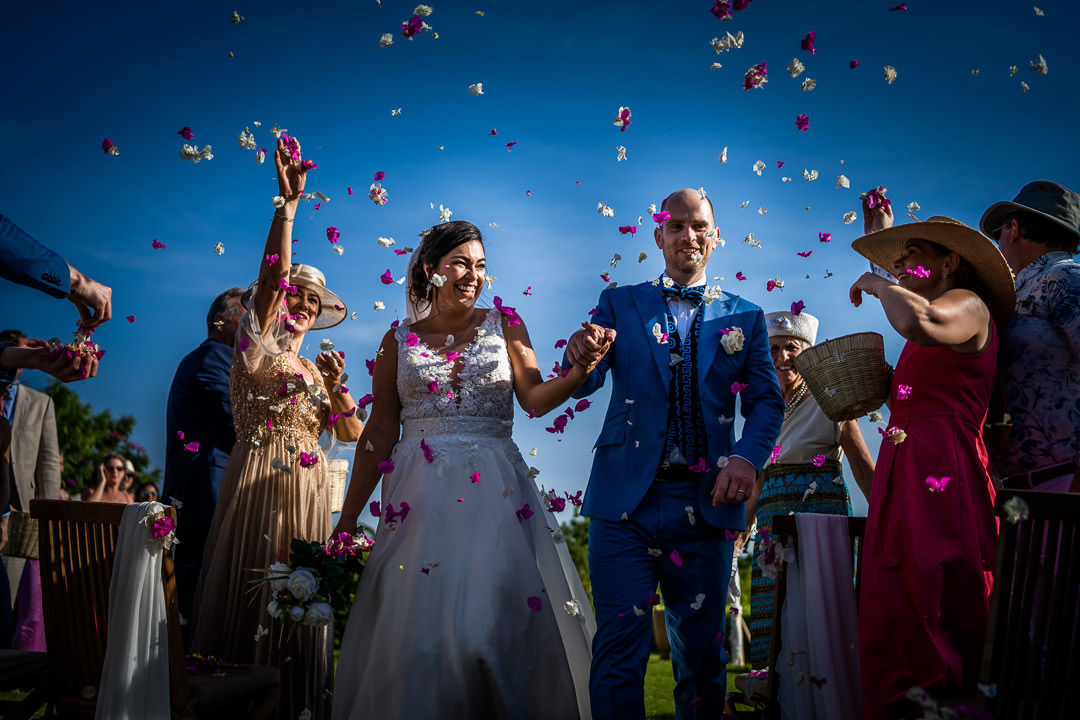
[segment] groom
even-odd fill
[[[725,697],[725,601],[732,563],[734,531],[744,528],[744,502],[778,435],[784,406],[770,359],[762,309],[735,295],[706,287],[706,265],[718,241],[711,202],[699,191],[684,188],[664,199],[654,237],[665,258],[665,273],[659,280],[603,291],[592,321],[569,338],[567,361],[597,366],[574,396],[583,397],[597,391],[611,371],[613,384],[607,415],[598,440],[582,512],[590,517],[589,564],[598,628],[594,641],[590,686],[592,713],[595,720],[644,718],[643,682],[650,648],[651,610],[659,582],[672,649],[677,717],[686,720],[721,716]],[[745,422],[740,440],[733,439],[737,394]]]

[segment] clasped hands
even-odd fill
[[[587,372],[591,372],[608,351],[616,336],[616,331],[611,328],[607,328],[594,324],[585,322],[568,340],[566,351],[568,361],[572,364],[584,368]]]

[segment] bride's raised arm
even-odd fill
[[[398,347],[395,332],[392,328],[384,336],[375,364],[372,383],[373,402],[371,415],[365,424],[356,449],[348,490],[334,534],[344,531],[352,532],[356,527],[359,516],[382,476],[378,468],[379,463],[389,458],[400,435],[400,418],[401,406],[397,391],[397,367]]]
[[[588,367],[573,363],[562,375],[545,381],[539,368],[527,329],[519,316],[515,313],[511,318],[504,314],[502,319],[507,348],[513,371],[514,390],[520,407],[536,417],[543,416],[567,400],[576,389],[582,385],[595,365],[595,361]],[[604,351],[611,346],[605,343]]]
[[[306,182],[306,169],[302,164],[299,141],[283,132],[277,143],[277,150],[274,154],[280,197],[284,202],[282,206],[274,208],[274,213],[264,249],[259,260],[258,285],[255,295],[255,314],[261,328],[269,327],[271,318],[283,303],[291,267],[292,245],[292,226],[298,204]]]

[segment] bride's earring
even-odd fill
[[[950,275],[950,274],[947,270],[943,270],[941,276],[943,279],[947,279]]]

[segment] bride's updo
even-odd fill
[[[434,226],[427,231],[415,253],[409,269],[408,284],[410,299],[418,309],[426,309],[432,304],[432,286],[429,275],[437,270],[438,261],[456,247],[472,241],[484,243],[479,229],[468,221],[451,221]]]

